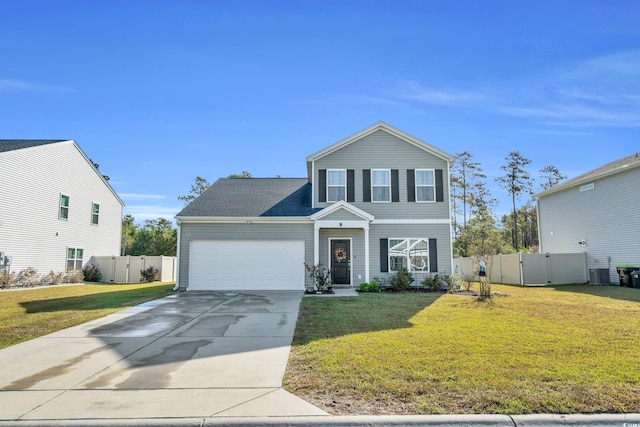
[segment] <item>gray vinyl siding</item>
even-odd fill
[[[0,250],[13,257],[12,271],[17,273],[28,267],[34,267],[40,274],[65,271],[67,247],[84,249],[83,264],[87,264],[92,256],[120,255],[122,204],[117,197],[73,141],[64,141],[39,146],[0,153],[0,198],[2,205],[0,209]],[[69,196],[70,202],[68,220],[58,219],[60,193]],[[91,210],[93,202],[100,204],[99,225],[91,225]]]
[[[615,264],[640,264],[640,199],[637,195],[637,191],[640,186],[640,168],[635,168],[618,174],[592,181],[595,185],[594,189],[581,192],[579,186],[541,197],[538,202],[541,251],[552,253],[568,253],[587,252],[587,269],[608,268],[612,282],[617,283]],[[577,243],[584,238],[588,245],[582,246]]]
[[[414,225],[401,225],[375,225],[370,228],[370,274],[371,278],[386,276],[389,273],[381,272],[380,267],[381,263],[380,256],[380,239],[395,238],[422,238],[437,239],[437,249],[438,273],[445,274],[452,274],[452,257],[450,233],[450,229],[449,225],[436,224]]]
[[[257,223],[247,224],[243,222],[238,224],[220,223],[187,223],[183,222],[180,226],[179,271],[178,282],[180,290],[184,290],[188,287],[189,273],[189,254],[190,242],[196,240],[305,240],[305,259],[308,265],[313,263],[313,224],[269,223]],[[307,276],[304,283],[307,287],[312,286],[311,280]],[[258,270],[255,274],[261,274]]]
[[[324,221],[363,221],[362,217],[356,215],[343,209],[341,209],[330,214],[323,216],[322,219]]]
[[[351,239],[352,281],[351,285],[355,286],[364,281],[365,276],[365,258],[364,235],[364,230],[360,229],[321,229],[319,233],[320,243],[319,241],[320,260],[324,266],[330,266],[329,239]]]
[[[446,160],[437,157],[417,147],[383,131],[377,131],[315,161],[313,176],[314,183],[319,183],[319,169],[354,169],[354,180],[355,200],[352,204],[370,213],[378,219],[408,219],[412,218],[433,219],[449,218],[448,164]],[[407,169],[443,169],[444,197],[444,202],[432,202],[424,203],[408,202],[407,187]],[[399,202],[363,202],[363,173],[364,169],[397,169],[399,173]],[[332,203],[318,203],[318,185],[314,185],[314,195],[315,207],[324,208]]]

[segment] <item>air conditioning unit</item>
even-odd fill
[[[589,280],[590,284],[598,284],[602,285],[607,284],[611,284],[610,280],[609,269],[589,269]]]

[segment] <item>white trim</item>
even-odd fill
[[[328,237],[328,248],[327,246],[328,253],[328,268],[332,269],[332,263],[333,255],[331,252],[331,242],[334,240],[349,240],[349,259],[348,263],[349,271],[349,286],[353,288],[353,270],[351,267],[353,264],[353,238],[349,237]]]
[[[347,169],[342,169],[335,168],[331,169],[326,169],[326,180],[325,184],[326,198],[326,203],[336,203],[343,200],[346,200],[347,196],[348,187],[347,182]],[[344,199],[330,200],[329,193],[329,176],[330,172],[342,172],[344,175],[344,186],[343,184],[344,192]],[[341,187],[338,185],[331,185],[331,187]]]
[[[372,169],[370,171],[371,176],[370,183],[371,203],[391,203],[392,199],[392,188],[391,169],[378,168]],[[388,185],[374,185],[374,181],[373,176],[375,171],[379,172],[384,171],[382,172],[387,172],[388,180]],[[388,192],[388,196],[389,196],[388,200],[374,200],[374,187],[387,187],[389,191]]]
[[[439,224],[451,225],[451,219],[449,218],[447,219],[375,219],[370,223],[373,225],[394,225],[396,224],[401,225],[405,225],[409,224],[416,225]]]
[[[176,263],[176,283],[172,289],[174,291],[179,290],[180,280],[180,271],[181,249],[181,232],[182,234],[181,226],[181,222],[176,220],[178,229],[177,232],[177,240]]]
[[[345,201],[339,201],[315,213],[309,217],[312,220],[318,220],[339,210],[343,209],[352,214],[356,216],[360,217],[364,220],[369,221],[373,221],[375,217],[367,212]]]
[[[299,216],[295,217],[205,217],[175,216],[177,222],[184,223],[234,223],[238,224],[257,223],[311,223],[314,221],[308,217]]]
[[[414,170],[414,198],[416,203],[436,203],[436,186],[435,169],[431,168],[421,168]],[[418,200],[418,187],[429,187],[429,185],[419,185],[417,182],[417,175],[418,171],[432,171],[433,185],[430,186],[433,188],[433,194],[434,200]]]
[[[399,270],[392,270],[391,265],[391,250],[390,244],[391,240],[401,240],[405,241],[418,240],[426,241],[427,245],[427,262],[427,270],[412,270],[411,267],[410,255],[411,251],[407,251],[407,257],[406,255],[407,264],[407,268],[409,272],[416,273],[433,273],[430,269],[431,263],[430,242],[431,238],[427,237],[388,237],[387,240],[387,257],[388,269],[390,273],[398,271]]]

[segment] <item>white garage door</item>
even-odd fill
[[[304,241],[192,241],[190,245],[189,276],[189,290],[304,290],[305,271],[304,264],[305,257]]]

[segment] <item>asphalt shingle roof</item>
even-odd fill
[[[6,152],[21,149],[33,147],[43,145],[65,141],[66,140],[8,140],[0,139],[0,152]]]
[[[621,172],[627,168],[640,166],[640,153],[635,153],[631,155],[614,161],[581,175],[556,185],[550,189],[537,194],[536,197],[543,196],[560,191],[566,188],[570,188],[590,182],[600,177],[609,175]]]
[[[319,209],[311,209],[311,186],[306,178],[246,178],[242,179],[222,178],[217,181],[197,198],[176,215],[179,217],[264,217],[287,216],[309,216]]]

